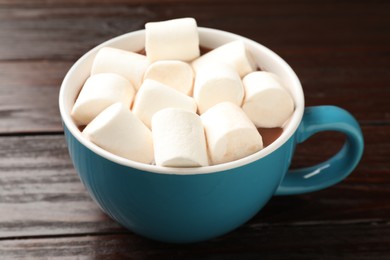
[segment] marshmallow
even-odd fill
[[[159,61],[155,62],[149,66],[144,75],[144,79],[152,79],[158,81],[179,91],[189,96],[192,92],[194,77],[194,73],[191,66],[185,62],[173,60],[168,60],[166,61]]]
[[[197,103],[199,113],[202,114],[205,112],[211,107],[220,102],[229,101],[241,107],[244,95],[244,90],[241,79],[237,72],[230,66],[222,63],[210,63],[198,69],[195,80],[194,91],[194,98]]]
[[[258,127],[264,127],[268,128],[279,127],[281,128],[294,111],[294,101],[288,92],[281,84],[276,75],[269,72],[261,71],[257,71],[252,73],[251,73],[244,77],[243,82],[246,94],[242,108],[247,115],[254,123]]]
[[[151,127],[151,119],[154,114],[155,113],[162,109],[171,107],[176,108],[181,108],[195,113],[197,109],[194,99],[180,92],[157,81],[149,79],[146,79],[143,83],[138,92],[135,98],[134,104],[132,109],[135,115],[143,121],[146,126]]]
[[[150,64],[146,56],[140,54],[119,49],[115,48],[108,47],[104,47],[100,49],[95,57],[92,67],[91,72],[92,75],[96,74],[101,73],[109,72],[118,74],[126,78],[132,83],[137,91],[142,83],[143,78],[145,70]]]
[[[212,107],[206,112],[201,117],[205,130],[209,155],[213,164],[219,164],[239,159],[254,153],[262,149],[263,145],[262,138],[255,126],[242,110],[240,107],[230,102],[222,102]]]
[[[236,69],[240,76],[242,77],[251,72],[256,70],[257,66],[250,53],[246,48],[244,43],[239,40],[235,40],[237,41],[230,42],[212,50],[192,62],[192,65],[196,73],[199,68],[203,67],[206,63],[215,62],[221,62],[226,63]]]
[[[113,103],[120,102],[127,107],[130,108],[134,97],[135,91],[131,83],[123,77],[119,75],[111,73],[103,73],[90,76],[85,83],[72,109],[71,114],[78,125],[86,125],[102,111]]]
[[[190,61],[200,56],[199,39],[196,21],[192,18],[181,18],[159,22],[150,22],[145,24],[145,48],[148,59],[152,62],[159,60],[173,60]]]
[[[107,108],[101,113],[83,130],[82,134],[88,139],[100,147],[116,155],[135,161],[150,164],[153,160],[153,141],[151,132],[129,109],[129,108],[120,103],[115,103]]]
[[[152,132],[154,143],[154,153],[156,165],[160,166],[175,167],[189,167],[208,166],[208,161],[206,143],[203,126],[200,118],[197,114],[182,109],[174,108],[167,108],[155,113],[152,119]]]

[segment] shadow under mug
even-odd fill
[[[227,32],[206,28],[199,28],[200,45],[211,49],[237,39],[244,41],[260,68],[278,75],[290,92],[295,102],[295,111],[279,138],[261,151],[236,161],[213,166],[194,168],[168,168],[134,162],[114,155],[98,147],[84,138],[70,116],[71,109],[81,87],[90,74],[93,59],[99,48],[109,46],[137,52],[144,48],[144,30],[132,32],[108,41],[94,48],[79,59],[68,72],[62,84],[59,97],[59,105],[69,151],[72,160],[82,182],[93,199],[105,213],[125,227],[136,233],[155,240],[178,243],[185,243],[205,240],[219,236],[235,229],[253,217],[270,199],[273,195],[284,195],[299,194],[319,190],[338,183],[351,173],[361,158],[363,150],[363,137],[358,123],[346,110],[333,106],[304,107],[304,99],[301,85],[296,75],[287,63],[269,49],[249,39]],[[322,131],[338,131],[344,133],[347,137],[344,145],[340,151],[327,161],[311,167],[288,171],[296,144],[301,143],[314,134]]]

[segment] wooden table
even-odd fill
[[[249,258],[290,259],[390,259],[390,20],[390,3],[386,1],[285,1],[268,1],[146,0],[59,0],[55,1],[35,0],[0,0],[0,259],[24,258],[31,259],[88,257],[93,258],[208,258],[227,259]],[[365,138],[365,153],[359,166],[345,181],[329,189],[304,195],[273,198],[267,206],[249,222],[230,234],[207,242],[189,245],[171,245],[147,240],[126,230],[103,214],[90,198],[78,178],[67,153],[57,103],[60,84],[69,67],[87,50],[112,37],[142,28],[146,22],[186,16],[196,17],[199,25],[231,31],[253,39],[271,48],[291,64],[302,81],[305,93],[307,106],[329,104],[340,106],[350,111],[360,122]],[[344,136],[333,133],[322,133],[299,147],[293,163],[294,167],[312,165],[334,154],[342,145]]]

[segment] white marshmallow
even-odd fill
[[[102,111],[113,103],[120,102],[127,107],[130,108],[134,97],[135,91],[132,85],[128,80],[121,76],[113,73],[103,73],[90,76],[85,83],[71,111],[71,115],[78,125],[86,125]]]
[[[239,159],[254,153],[262,149],[263,145],[262,138],[255,126],[242,110],[240,107],[230,102],[222,102],[212,107],[205,113],[201,117],[205,130],[209,155],[213,164],[218,164],[228,162]]]
[[[152,79],[160,82],[181,92],[189,96],[192,92],[194,77],[194,73],[191,66],[185,62],[174,60],[168,60],[166,61],[158,61],[151,64],[145,72],[144,79]]]
[[[83,130],[82,134],[92,142],[104,149],[116,155],[135,161],[150,164],[153,160],[153,141],[151,132],[129,109],[129,108],[120,103],[115,103],[107,108],[101,113]]]
[[[282,127],[287,120],[292,114],[294,110],[294,101],[288,92],[281,84],[276,75],[269,72],[261,71],[258,71],[251,73],[244,77],[243,82],[246,94],[242,108],[247,115],[257,127],[273,128],[274,127]]]
[[[194,91],[194,98],[197,103],[199,113],[202,114],[208,109],[218,103],[226,101],[229,101],[241,107],[244,95],[244,90],[241,79],[237,72],[230,66],[222,63],[210,63],[199,68],[195,78]]]
[[[155,113],[152,119],[152,132],[154,143],[154,152],[156,165],[171,167],[189,167],[208,166],[208,161],[206,143],[203,126],[200,118],[197,114],[182,109],[172,108],[167,108]]]
[[[244,43],[240,40],[236,40],[223,45],[218,47],[203,55],[191,63],[196,73],[199,68],[203,67],[206,63],[215,62],[221,62],[226,63],[236,69],[240,76],[242,77],[251,72],[256,70],[257,66],[250,53],[246,48]]]
[[[159,60],[173,60],[190,61],[200,56],[199,39],[196,21],[192,18],[179,18],[181,19],[176,19],[159,22],[150,22],[145,24],[145,48],[148,59],[152,62]]]
[[[145,70],[150,64],[148,60],[145,55],[110,47],[104,47],[100,49],[95,57],[92,67],[91,72],[92,75],[100,73],[104,73],[109,72],[118,74],[126,78],[132,83],[137,91],[142,83],[143,78]]]
[[[135,98],[134,104],[132,109],[135,115],[144,122],[144,124],[150,128],[151,126],[151,119],[154,114],[155,113],[162,109],[171,107],[174,108],[181,108],[195,113],[197,109],[196,103],[193,98],[186,95],[157,81],[149,79],[146,79],[143,83],[138,92]]]

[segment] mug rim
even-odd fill
[[[304,96],[302,86],[296,74],[287,62],[274,52],[263,45],[248,38],[236,34],[221,30],[203,27],[198,27],[199,34],[206,33],[226,36],[244,41],[246,45],[250,45],[254,48],[259,48],[278,63],[289,76],[289,80],[293,81],[292,85],[299,88],[296,95],[290,92],[294,100],[295,108],[293,113],[283,129],[282,134],[268,146],[253,154],[237,160],[220,164],[208,166],[183,168],[177,167],[170,167],[160,166],[133,161],[113,154],[96,145],[82,136],[81,132],[71,117],[70,111],[67,111],[65,103],[65,94],[73,74],[77,74],[77,67],[84,63],[87,58],[95,53],[99,49],[103,47],[110,46],[114,43],[125,39],[129,37],[143,35],[145,31],[144,29],[123,34],[105,41],[91,49],[80,57],[67,72],[62,82],[59,93],[59,109],[63,125],[71,134],[75,138],[83,145],[94,153],[108,160],[123,166],[129,167],[148,172],[162,174],[185,175],[206,174],[210,174],[233,169],[249,164],[269,155],[286,143],[293,135],[298,127],[302,119],[304,110]]]

